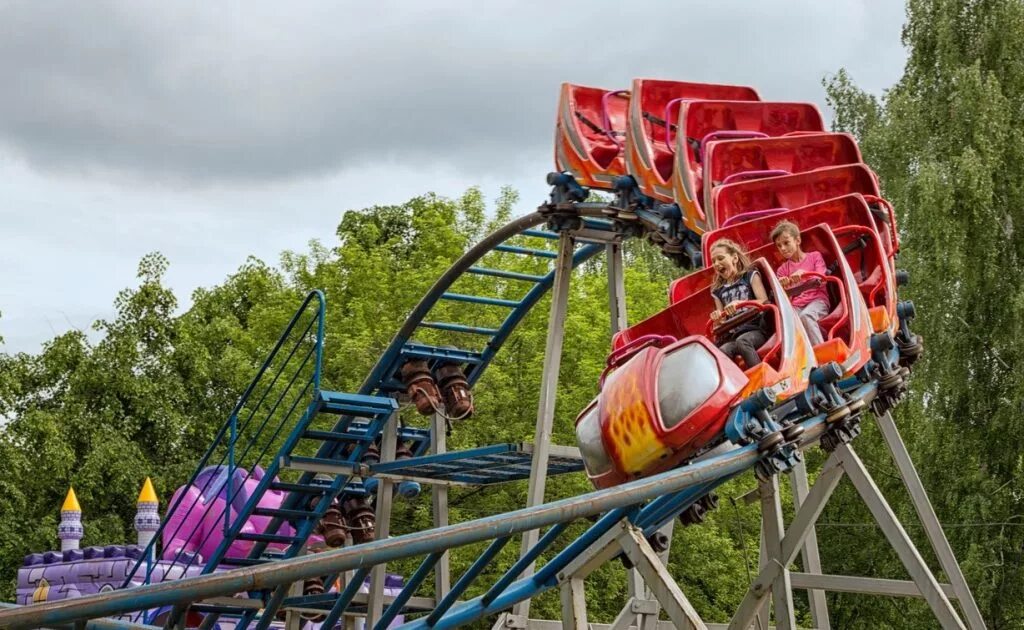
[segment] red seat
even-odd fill
[[[837,326],[846,318],[846,308],[843,300],[830,300],[836,304],[832,310],[824,317],[819,320],[818,324],[826,341],[830,340],[835,337]]]
[[[875,301],[875,294],[883,279],[883,274],[881,266],[875,266],[871,273],[864,279],[862,272],[855,272],[859,289],[869,307],[876,306]]]
[[[621,152],[621,148],[606,137],[602,140],[592,139],[591,154],[596,162],[606,168],[615,158],[619,156]]]
[[[666,180],[671,177],[674,166],[674,154],[668,149],[666,145],[659,143],[654,143],[654,164],[660,175]]]

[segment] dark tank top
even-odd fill
[[[712,290],[712,293],[720,302],[724,306],[735,301],[756,300],[752,287],[752,278],[759,273],[757,269],[748,269],[735,280]],[[727,337],[734,338],[746,332],[766,329],[763,314],[729,331]]]

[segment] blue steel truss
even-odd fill
[[[251,566],[293,557],[303,548],[318,521],[337,495],[366,493],[355,472],[368,446],[378,439],[386,419],[397,410],[396,395],[406,389],[396,374],[404,361],[423,358],[433,367],[444,361],[461,364],[472,387],[518,324],[552,286],[555,272],[529,273],[501,268],[500,256],[524,257],[551,263],[558,254],[547,245],[559,238],[559,232],[540,228],[549,219],[537,212],[510,222],[467,252],[439,279],[415,307],[356,393],[323,391],[320,387],[325,304],[318,290],[307,297],[213,441],[187,485],[213,495],[221,488],[208,486],[217,476],[208,474],[211,467],[227,471],[222,494],[231,505],[234,475],[242,475],[238,483],[252,479],[252,468],[258,465],[266,471],[244,504],[211,515],[223,521],[218,531],[200,529],[219,504],[213,501],[184,504],[187,492],[176,497],[167,513],[183,510],[194,525],[189,529],[184,518],[173,524],[165,520],[143,558],[154,558],[157,539],[186,539],[196,548],[218,533],[223,538],[208,558],[184,548],[173,556],[171,565],[184,571],[198,569],[203,573],[237,566]],[[529,457],[519,445],[500,445],[440,456],[424,456],[429,444],[428,432],[402,436],[414,446],[414,459],[372,466],[368,472],[464,483],[489,484],[525,478],[529,475]],[[436,306],[451,302],[508,310],[500,325],[481,326],[444,320]],[[526,291],[517,299],[452,291],[457,280],[470,277],[522,285]],[[482,344],[470,348],[417,342],[417,336],[425,331],[477,337]],[[253,620],[246,608],[208,607],[207,628],[221,615],[230,615],[241,628]],[[571,264],[576,267],[604,249],[597,243],[577,243]],[[548,469],[551,474],[579,471],[583,466],[577,458],[555,458]],[[269,489],[289,492],[279,509],[257,506]],[[591,231],[611,233],[615,228],[609,220],[585,218],[581,225]],[[333,464],[338,472],[329,483],[308,470],[311,464]],[[140,570],[148,584],[155,564],[140,560],[125,581],[126,587]],[[272,518],[264,532],[246,531],[247,520],[254,515]],[[282,587],[267,600],[267,620],[286,598]],[[327,414],[337,419],[327,428],[314,427],[312,423]],[[293,468],[301,471],[297,479],[281,479]],[[248,552],[241,557],[234,551],[242,543],[248,543]],[[498,265],[484,262],[487,256],[499,258]],[[174,617],[185,613],[176,609]]]

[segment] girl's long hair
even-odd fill
[[[732,240],[723,238],[715,242],[711,249],[711,252],[718,248],[724,248],[731,254],[735,254],[738,259],[737,266],[739,275],[744,274],[751,266],[751,262],[749,257],[741,245]],[[712,282],[712,288],[717,289],[724,285],[724,280],[720,274],[715,272]]]

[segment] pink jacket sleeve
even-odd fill
[[[808,255],[812,256],[812,271],[818,273],[825,275],[827,274],[827,270],[822,254],[819,252],[813,252]]]

